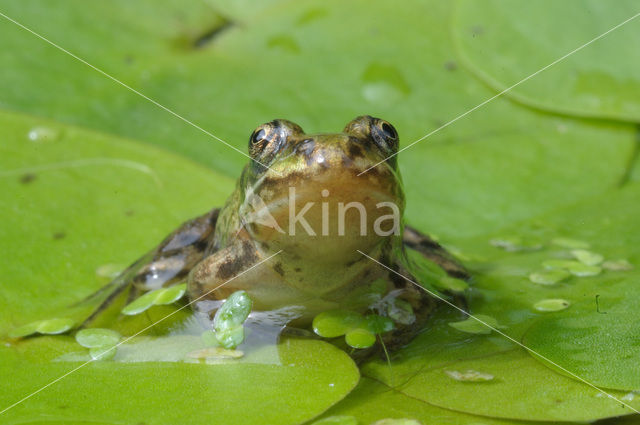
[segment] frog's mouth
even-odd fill
[[[300,176],[273,184],[261,184],[255,193],[249,194],[244,216],[245,225],[254,240],[268,245],[271,249],[297,253],[300,257],[318,260],[324,263],[343,262],[358,256],[357,251],[370,252],[387,239],[400,235],[402,228],[402,215],[404,207],[404,199],[399,181],[391,170],[359,176],[350,168],[328,168],[310,177]]]

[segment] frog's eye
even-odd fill
[[[267,133],[268,134],[266,130],[262,128],[260,128],[253,132],[252,137],[251,135],[250,141],[251,145],[255,145],[260,144],[266,141],[267,137]]]
[[[386,121],[379,119],[375,119],[371,128],[371,134],[375,142],[383,149],[395,152],[398,147],[398,133],[392,125]]]
[[[256,158],[262,155],[265,151],[267,147],[278,135],[278,131],[270,124],[263,124],[254,131],[251,136],[249,140],[249,153],[252,158]]]

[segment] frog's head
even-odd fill
[[[243,193],[243,204],[240,211],[247,229],[255,241],[263,243],[271,250],[282,250],[303,257],[323,258],[323,262],[342,262],[362,258],[356,250],[368,252],[399,235],[402,229],[401,218],[404,207],[404,197],[396,157],[383,161],[398,152],[398,135],[393,126],[386,121],[369,116],[360,116],[347,124],[342,133],[322,134],[306,134],[297,124],[279,119],[259,126],[252,134],[249,141],[249,152],[253,160],[246,168],[240,183]]]

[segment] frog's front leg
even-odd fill
[[[195,303],[196,310],[203,310],[200,306],[202,301],[221,300],[225,299],[234,292],[240,290],[247,291],[253,302],[253,309],[257,311],[267,311],[298,304],[304,295],[287,283],[282,275],[277,270],[281,270],[278,255],[266,254],[257,248],[256,243],[247,235],[245,231],[241,231],[229,245],[206,257],[193,269],[189,276],[187,288],[190,301]]]
[[[81,327],[86,326],[92,322],[124,292],[129,290],[128,297],[129,301],[147,291],[169,286],[183,282],[191,269],[204,257],[205,253],[213,238],[220,209],[214,209],[207,213],[186,222],[166,237],[157,247],[140,258],[108,284],[75,305],[79,307],[86,305],[97,306],[92,308],[89,315],[79,322]]]

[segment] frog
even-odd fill
[[[250,159],[242,171],[235,188],[224,205],[185,222],[167,236],[159,245],[136,261],[112,281],[89,298],[100,298],[99,304],[78,327],[88,327],[123,291],[128,290],[129,301],[147,292],[186,282],[189,302],[196,311],[205,311],[212,304],[218,306],[234,292],[247,291],[256,312],[277,311],[294,306],[296,312],[287,324],[293,328],[309,328],[314,318],[325,311],[348,310],[361,314],[371,312],[387,317],[389,309],[380,306],[399,300],[411,308],[410,320],[396,320],[392,329],[380,337],[391,349],[406,344],[420,331],[446,294],[438,295],[412,269],[415,265],[406,254],[410,251],[455,279],[470,280],[466,269],[433,238],[404,223],[405,195],[398,163],[399,136],[393,125],[382,119],[364,115],[349,121],[341,132],[306,134],[299,125],[284,119],[276,119],[258,126],[249,137],[248,154]]]

